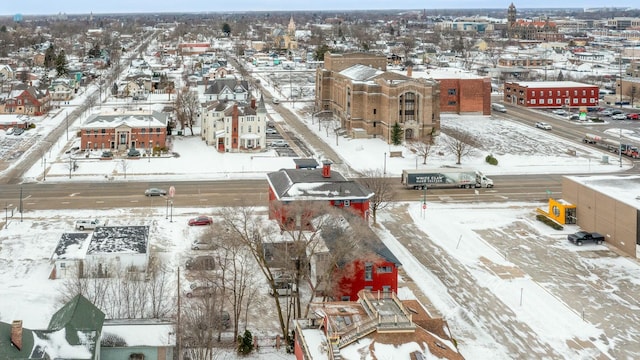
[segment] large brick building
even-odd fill
[[[404,75],[387,71],[387,56],[365,53],[333,54],[326,52],[324,59],[324,67],[317,69],[315,112],[330,112],[333,117],[340,121],[340,127],[352,135],[360,128],[370,136],[383,138],[390,142],[391,127],[396,123],[400,124],[404,131],[404,137],[408,140],[426,137],[440,130],[440,87],[436,81],[425,79],[417,79]]]
[[[599,90],[598,86],[569,81],[543,81],[541,82],[506,82],[504,85],[504,102],[509,104],[533,108],[570,108],[593,107],[598,105],[599,99]]]
[[[125,110],[92,114],[81,127],[81,149],[96,150],[107,149],[121,151],[131,148],[148,149],[148,150],[166,147],[167,125],[167,118],[166,114],[154,111],[131,111]]]

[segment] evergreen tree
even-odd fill
[[[112,85],[111,91],[112,95],[116,96],[118,93],[118,86],[114,81],[113,87]]]
[[[242,355],[246,355],[250,353],[252,351],[253,347],[253,340],[251,332],[249,330],[245,330],[243,335],[242,336],[238,336],[238,353]]]
[[[563,71],[560,71],[557,77],[557,81],[562,81],[564,80],[564,76],[562,72]]]
[[[228,23],[224,23],[222,27],[222,32],[226,35],[224,36],[229,36],[231,32],[231,28],[229,24]]]
[[[331,48],[325,44],[323,44],[319,46],[314,53],[314,60],[319,61],[323,61],[325,52],[331,51]]]
[[[68,71],[66,56],[63,49],[58,54],[55,61],[55,65],[57,74],[57,76],[67,75]]]
[[[391,141],[393,145],[399,145],[403,142],[402,141],[403,130],[398,122],[396,122],[393,126],[391,130]]]
[[[53,44],[46,49],[44,57],[44,65],[45,69],[49,69],[53,67],[55,63],[56,59],[55,49],[54,48]]]

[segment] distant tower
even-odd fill
[[[19,23],[23,21],[23,17],[22,14],[15,14],[13,17],[13,21],[17,23]]]
[[[513,32],[515,31],[516,15],[516,8],[515,6],[512,2],[511,4],[508,8],[507,17],[507,33],[509,38],[513,37]]]
[[[293,16],[291,16],[290,21],[288,25],[287,30],[288,35],[292,37],[295,36],[296,27],[293,18]]]

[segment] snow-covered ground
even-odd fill
[[[527,349],[529,345],[518,343],[504,345],[511,340],[486,329],[502,324],[505,328],[515,324],[529,329],[532,342],[554,350],[550,354],[536,353],[528,358],[635,358],[640,356],[638,341],[630,345],[640,331],[622,326],[618,327],[606,317],[584,316],[555,290],[560,287],[576,285],[563,276],[544,282],[537,281],[535,275],[488,239],[487,231],[508,228],[523,221],[534,231],[532,238],[542,239],[553,248],[579,256],[575,249],[564,245],[566,233],[576,229],[569,227],[560,233],[534,222],[534,210],[543,203],[459,204],[434,203],[423,214],[416,204],[407,205],[414,226],[425,234],[455,266],[459,266],[479,287],[485,288],[506,307],[492,318],[484,317],[462,298],[453,297],[451,287],[439,273],[427,270],[418,262],[416,250],[405,246],[385,225],[394,214],[394,208],[380,215],[384,241],[401,261],[406,272],[449,323],[465,357],[469,359],[512,359],[514,352],[509,348]],[[180,264],[190,251],[188,246],[199,232],[186,226],[186,219],[198,213],[213,213],[215,209],[174,209],[174,222],[166,221],[164,206],[153,209],[124,209],[101,211],[34,211],[26,213],[23,223],[14,216],[0,232],[0,264],[4,270],[0,282],[0,320],[7,322],[21,318],[27,328],[42,328],[58,305],[55,300],[62,281],[48,279],[51,268],[50,257],[61,234],[72,230],[72,223],[76,218],[93,217],[107,218],[116,224],[151,224],[154,250],[166,253],[169,262]],[[600,173],[620,170],[616,158],[602,164],[603,153],[582,144],[568,142],[550,133],[513,122],[489,117],[442,115],[442,125],[471,132],[482,146],[474,156],[463,158],[462,165],[479,169],[487,174],[576,173]],[[263,178],[266,172],[293,166],[292,159],[279,157],[272,151],[255,154],[218,154],[213,147],[206,147],[198,136],[173,137],[173,150],[181,157],[127,160],[127,180],[204,179]],[[454,166],[455,160],[439,142],[425,165],[408,149],[390,146],[379,139],[357,140],[328,134],[312,121],[308,103],[301,102],[281,104],[299,112],[302,121],[341,155],[349,166],[356,170],[383,169],[391,176],[398,176],[404,168]],[[68,155],[63,152],[73,146],[78,123],[70,125],[70,140],[63,136],[46,155],[47,181],[124,181],[123,167],[120,160],[101,161],[96,158],[77,159],[79,167],[69,178]],[[603,245],[595,249],[608,255],[588,260],[591,268],[614,268],[618,277],[607,278],[615,287],[620,278],[632,284],[623,290],[640,292],[637,276],[640,269],[637,262],[618,257]],[[625,303],[616,291],[600,292],[589,282],[585,282],[586,297],[596,295],[605,299],[600,305],[612,304],[632,315],[637,313],[638,302]],[[24,134],[36,140],[65,119],[66,108],[62,108],[56,115],[36,120],[37,128]],[[518,268],[524,275],[516,277],[500,277],[486,271],[487,262],[509,268]],[[41,181],[45,164],[44,159],[28,170],[25,181]],[[250,325],[258,334],[271,335],[278,328],[270,321],[263,324],[257,322]],[[151,95],[145,107],[161,107],[166,97]],[[491,153],[500,161],[498,166],[488,165],[483,159]],[[507,252],[526,252],[531,245],[519,243],[518,248]],[[390,151],[402,151],[403,157],[389,158]],[[270,115],[275,121],[282,122],[278,114],[270,108]],[[0,132],[0,141],[17,138]],[[507,239],[520,240],[519,236],[505,231]],[[550,253],[548,258],[537,257],[542,263],[559,255]],[[407,297],[416,295],[404,288],[400,293]],[[622,170],[632,165],[624,159]]]

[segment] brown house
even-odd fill
[[[316,88],[315,113],[331,114],[333,118],[339,121],[341,128],[351,135],[364,132],[368,136],[385,138],[389,143],[391,139],[391,128],[397,123],[401,125],[406,140],[424,138],[440,130],[440,86],[436,81],[424,79],[415,79],[405,75],[387,71],[387,56],[366,53],[334,54],[326,52],[324,59],[324,68],[318,68],[316,74]]]

